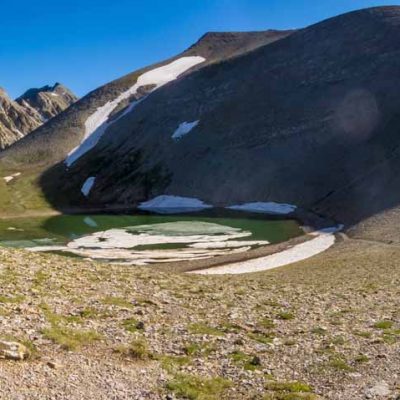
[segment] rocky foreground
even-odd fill
[[[174,274],[148,269],[105,265],[50,255],[33,254],[22,251],[0,249],[0,399],[6,399],[197,399],[201,400],[218,399],[292,400],[297,399],[398,399],[400,395],[400,267],[400,250],[399,246],[349,239],[340,241],[329,251],[299,264],[258,274],[214,277]]]

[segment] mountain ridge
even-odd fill
[[[324,21],[293,33],[282,39],[219,63],[211,63],[160,89],[123,118],[110,126],[93,152],[89,153],[68,170],[60,165],[45,173],[42,183],[51,199],[52,191],[47,182],[63,181],[63,197],[77,205],[134,204],[162,194],[167,194],[201,198],[208,203],[219,205],[268,200],[293,204],[327,214],[340,220],[352,222],[390,205],[387,200],[373,198],[368,190],[362,193],[351,182],[358,182],[367,170],[366,165],[378,165],[380,152],[386,152],[393,135],[387,125],[394,116],[400,100],[396,89],[398,81],[393,72],[397,69],[399,48],[395,39],[400,37],[400,7],[385,7],[357,11]],[[176,143],[171,138],[177,127],[184,122],[200,121],[195,129]],[[98,176],[89,198],[79,197],[79,189],[87,176]],[[400,201],[399,196],[388,188],[383,188],[393,203]],[[331,201],[341,188],[348,186],[351,190]],[[372,199],[362,209],[358,204],[366,198]],[[338,206],[343,200],[346,211]],[[63,203],[56,197],[53,204]]]
[[[122,92],[127,90],[134,85],[138,77],[144,73],[173,61],[181,57],[202,56],[207,60],[206,64],[217,62],[222,59],[236,56],[241,52],[251,51],[252,46],[258,46],[264,42],[268,44],[274,40],[278,40],[294,32],[292,31],[262,31],[248,34],[244,33],[228,34],[229,42],[210,42],[207,36],[190,47],[179,55],[149,66],[140,69],[93,90],[67,110],[48,123],[29,135],[8,151],[1,154],[0,158],[11,164],[22,164],[27,160],[44,164],[62,160],[68,152],[78,145],[80,140],[84,135],[83,128],[85,119],[99,107],[114,99]],[[59,132],[56,139],[59,143],[53,143],[53,132]],[[64,120],[71,121],[68,125],[64,125]],[[218,37],[223,37],[225,33],[218,33]],[[192,70],[196,70],[196,65]]]
[[[400,203],[400,196],[393,188],[398,163],[396,131],[397,110],[400,105],[397,76],[400,33],[400,7],[392,6],[366,9],[331,18],[300,30],[283,33],[279,38],[269,36],[272,32],[262,34],[265,44],[248,51],[246,46],[237,54],[237,42],[244,43],[251,36],[211,33],[202,36],[200,48],[192,47],[179,55],[156,65],[144,68],[97,89],[56,118],[0,155],[2,167],[23,169],[26,161],[44,167],[40,183],[47,199],[57,208],[85,207],[97,209],[101,207],[132,208],[139,203],[162,194],[201,198],[208,203],[222,206],[254,201],[271,201],[294,204],[351,224]],[[100,107],[130,88],[141,75],[180,58],[180,57],[209,56],[208,62],[196,65],[131,108],[126,108],[141,98],[131,99],[113,112],[94,148],[87,152],[72,165],[65,166],[66,150],[80,145],[84,132],[85,121]],[[385,180],[374,177],[372,185],[362,184],[371,169],[383,169]],[[89,176],[97,178],[89,195],[82,197],[81,188]],[[172,137],[181,126],[192,128],[177,140]],[[216,37],[224,38],[210,46],[208,41]],[[378,198],[371,187],[378,193],[386,194]],[[225,45],[233,38],[233,45]]]
[[[65,109],[78,99],[75,95],[60,83],[50,86],[45,86],[41,88],[32,88],[27,91],[21,96],[14,100],[10,98],[4,89],[0,89],[0,150],[6,148],[22,138]]]

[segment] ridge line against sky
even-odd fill
[[[385,5],[400,5],[400,1],[346,0],[326,0],[319,2],[312,0],[229,0],[119,0],[41,0],[35,1],[21,0],[2,4],[2,23],[0,27],[0,86],[15,98],[31,87],[39,87],[59,81],[81,96],[101,85],[144,66],[167,58],[183,51],[208,31],[238,31],[301,28],[339,14],[362,8]]]

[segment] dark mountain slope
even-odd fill
[[[400,142],[400,7],[380,7],[351,13],[322,22],[269,45],[261,47],[243,56],[206,67],[160,89],[136,107],[133,111],[110,126],[98,145],[68,169],[62,164],[47,172],[41,180],[48,196],[57,205],[132,206],[143,200],[165,193],[201,198],[209,202],[222,205],[241,202],[270,200],[291,203],[328,213],[347,222],[355,222],[382,209],[398,204],[400,200],[400,163],[398,149]],[[192,131],[177,141],[171,137],[179,125],[185,122],[200,121]],[[90,176],[96,176],[95,184],[87,200],[80,192],[82,184]]]
[[[139,76],[146,72],[167,64],[182,57],[200,56],[206,58],[205,62],[193,67],[192,71],[210,64],[219,62],[227,58],[234,57],[287,36],[294,31],[276,31],[271,30],[263,32],[211,33],[204,35],[197,43],[181,54],[175,57],[132,73],[97,89],[90,93],[64,112],[19,142],[7,151],[1,154],[0,159],[6,164],[21,168],[28,163],[35,163],[45,165],[50,165],[63,159],[74,148],[79,145],[85,133],[85,122],[98,108],[115,99],[135,84]],[[134,97],[121,102],[115,111],[120,111],[129,104],[129,101],[135,100],[149,92],[145,90]]]

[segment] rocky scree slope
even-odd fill
[[[210,64],[217,63],[225,59],[232,58],[266,44],[290,35],[294,31],[278,31],[270,30],[259,32],[238,32],[222,33],[214,32],[206,34],[195,44],[181,54],[177,56],[154,65],[143,68],[105,85],[93,91],[62,113],[38,129],[32,134],[20,141],[6,152],[1,154],[0,159],[2,165],[23,169],[25,165],[34,163],[39,165],[48,166],[61,161],[75,148],[80,145],[85,135],[85,123],[97,110],[111,102],[117,103],[116,107],[109,113],[110,120],[122,112],[131,104],[155,89],[155,85],[145,85],[121,100],[115,102],[120,96],[134,86],[141,75],[185,57],[201,57],[205,59],[203,62],[196,64],[182,73],[186,74]]]
[[[399,116],[400,102],[400,6],[367,9],[339,16],[294,33],[287,37],[236,57],[206,66],[158,90],[117,121],[110,125],[95,148],[88,152],[68,168],[62,163],[48,170],[41,181],[48,197],[56,205],[129,206],[164,193],[200,198],[209,203],[222,205],[253,201],[273,201],[296,204],[334,217],[347,223],[353,223],[400,202]],[[87,198],[81,194],[81,188],[87,177],[96,177],[95,182]],[[176,138],[176,131],[187,133]]]
[[[59,83],[53,86],[48,86],[38,89],[30,89],[15,101],[10,98],[4,89],[0,89],[0,149],[3,149],[17,141],[40,126],[45,122],[55,116],[77,100],[77,97],[70,91]]]

